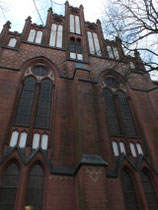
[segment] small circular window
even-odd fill
[[[42,65],[37,65],[39,66],[34,66],[32,69],[32,71],[35,75],[40,76],[46,76],[48,73],[48,69],[46,67]]]

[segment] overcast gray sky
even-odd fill
[[[0,0],[0,4],[4,9],[4,15],[1,9],[0,10],[0,30],[1,32],[3,26],[6,22],[6,20],[10,20],[12,24],[11,27],[11,31],[16,31],[21,32],[23,28],[25,21],[25,19],[29,16],[33,17],[32,18],[32,22],[39,24],[42,24],[36,11],[34,5],[33,0]],[[96,0],[98,1],[90,0],[69,0],[69,4],[73,6],[78,7],[82,4],[84,8],[85,18],[87,21],[94,22],[99,18],[101,17],[101,15],[103,8],[103,2],[106,0]],[[48,8],[52,6],[55,13],[60,13],[61,15],[64,11],[64,6],[65,0],[53,0],[55,1],[49,0],[34,0],[36,3],[43,20],[44,24],[46,17]],[[52,2],[57,2],[55,3],[50,3]],[[55,4],[58,3],[62,5]]]

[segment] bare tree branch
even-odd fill
[[[145,65],[148,72],[149,71],[158,70],[158,1],[154,0],[106,0],[108,3],[108,7],[106,3],[105,14],[103,21],[103,25],[105,25],[104,30],[106,37],[112,39],[118,36],[122,41],[123,46],[127,54],[128,55],[136,49],[140,54]]]

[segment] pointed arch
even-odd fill
[[[35,56],[37,57],[33,57],[28,59],[22,63],[19,69],[25,73],[25,70],[31,66],[35,65],[39,63],[43,63],[45,65],[50,69],[52,70],[55,75],[56,75],[57,71],[58,73],[58,75],[61,76],[60,69],[55,62],[54,62],[48,58],[44,56]]]
[[[14,209],[14,205],[16,197],[17,187],[18,189],[19,177],[19,169],[16,163],[14,162],[13,162],[9,164],[7,168],[6,168],[2,178],[0,189],[0,209],[7,210],[12,210]]]
[[[124,168],[121,173],[121,180],[122,186],[124,197],[124,198],[126,209],[131,210],[139,210],[135,192],[133,184],[133,182],[129,173],[127,169],[125,168]]]
[[[43,191],[44,187],[44,171],[39,162],[36,162],[33,166],[30,172],[29,177],[27,190],[26,203],[26,204],[24,205],[33,207],[34,210],[42,210]]]
[[[149,210],[154,210],[158,209],[158,202],[155,191],[154,186],[152,180],[150,175],[149,177],[149,172],[148,174],[146,169],[143,169],[141,172],[141,178],[142,184],[144,191],[144,192],[148,206]]]

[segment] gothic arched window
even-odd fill
[[[48,144],[50,129],[51,110],[52,100],[52,91],[53,85],[51,79],[53,79],[53,73],[49,71],[49,70],[46,66],[42,64],[40,65],[38,64],[27,70],[26,75],[30,74],[25,80],[22,88],[18,106],[10,138],[10,142],[9,144],[11,148],[17,145],[21,148],[25,148],[28,144],[27,139],[28,136],[32,136],[32,149],[36,149],[40,147],[45,150],[48,148]],[[38,133],[38,138],[37,137],[36,133]],[[49,75],[49,80],[48,78]],[[37,142],[38,139],[38,143]]]
[[[118,90],[119,86],[118,82],[113,78],[106,78],[104,82],[107,88],[104,88],[103,91],[104,99],[106,106],[106,112],[109,126],[110,134],[115,136],[120,135],[125,135],[128,137],[133,137],[137,136],[136,129],[135,129],[133,121],[131,112],[125,95],[123,91]],[[124,131],[125,129],[125,133]]]
[[[31,114],[32,112],[32,107],[35,94],[35,86],[36,82],[34,78],[32,76],[25,78],[24,84],[22,89],[20,98],[18,108],[16,115],[15,121],[14,124],[20,126],[29,126]]]
[[[150,210],[157,210],[158,208],[158,200],[157,200],[153,184],[151,178],[145,173],[147,172],[142,171],[141,174],[141,178],[144,191],[148,205],[148,206]]]
[[[44,174],[43,170],[39,164],[38,164],[34,166],[30,173],[28,186],[27,188],[27,192],[26,203],[25,205],[33,208],[33,210],[42,210],[43,191],[44,185]]]
[[[14,209],[14,205],[16,197],[16,195],[19,179],[19,170],[16,164],[15,163],[11,163],[13,164],[9,165],[4,174],[2,178],[1,184],[0,187],[0,209],[3,210],[12,210]]]
[[[137,210],[139,209],[134,188],[131,178],[127,172],[125,171],[127,170],[123,170],[121,174],[121,179],[123,192],[124,196],[125,204],[127,210]]]

